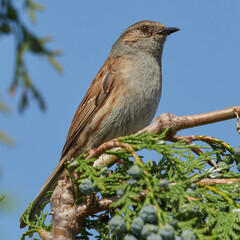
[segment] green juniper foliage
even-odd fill
[[[80,174],[80,179],[74,182],[78,190],[76,197],[75,204],[82,203],[88,193],[94,191],[100,198],[110,198],[117,195],[120,197],[111,205],[111,210],[105,212],[104,220],[97,215],[91,216],[85,220],[78,239],[89,239],[91,229],[95,229],[99,234],[95,239],[109,240],[128,239],[151,240],[155,239],[166,240],[222,239],[226,240],[239,239],[240,233],[240,208],[239,175],[236,171],[238,152],[221,141],[212,138],[212,148],[194,145],[187,145],[183,142],[169,143],[162,140],[166,134],[160,135],[145,133],[136,136],[132,135],[118,139],[129,147],[125,150],[105,151],[109,154],[113,154],[122,159],[123,163],[111,163],[110,171],[106,166],[91,167],[95,159],[85,160],[86,152],[68,165],[69,170],[73,169]],[[143,149],[158,152],[158,158],[151,161],[145,161],[143,157],[135,153]],[[46,215],[39,216],[38,223],[30,223],[31,230],[42,228],[49,230],[51,225],[47,227],[44,223]],[[224,162],[225,164],[214,168],[207,164],[210,157],[219,163]],[[199,148],[205,152],[198,156],[192,152],[193,148]],[[229,184],[217,184],[212,181],[217,179],[226,180]],[[79,190],[84,182],[84,194]],[[200,180],[209,180],[208,184],[201,183]],[[27,215],[24,219],[27,223]]]

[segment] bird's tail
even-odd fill
[[[66,171],[64,167],[64,163],[66,159],[67,158],[62,158],[59,162],[57,166],[47,180],[37,195],[33,201],[32,208],[30,213],[29,220],[32,221],[36,220],[36,216],[38,216],[40,215],[41,207],[43,203],[49,200],[49,197],[46,197],[46,195],[48,191],[52,191],[56,186],[58,182],[58,180],[63,179],[66,175]],[[21,217],[20,222],[20,227],[23,228],[27,225],[26,224]],[[23,215],[27,214],[28,210],[28,207],[23,214]]]

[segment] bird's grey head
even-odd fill
[[[111,51],[111,55],[121,55],[129,53],[135,53],[144,51],[146,53],[152,54],[156,56],[161,56],[164,43],[168,35],[179,30],[178,28],[168,27],[160,23],[152,21],[142,21],[132,25],[125,30],[118,39],[113,46]]]

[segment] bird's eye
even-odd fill
[[[149,30],[147,26],[142,26],[141,29],[142,32],[145,33],[149,31],[147,30]]]

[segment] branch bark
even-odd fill
[[[164,113],[157,117],[152,124],[143,129],[135,134],[139,134],[145,131],[152,133],[161,133],[169,127],[170,129],[168,133],[166,140],[175,142],[177,140],[183,140],[187,142],[185,143],[191,144],[192,138],[182,137],[176,135],[178,131],[185,129],[218,122],[236,118],[238,123],[238,115],[240,115],[240,105],[226,109],[205,113],[193,115],[179,116],[174,115],[170,113]],[[88,159],[95,157],[100,157],[95,161],[93,166],[97,166],[113,164],[118,160],[116,156],[112,155],[103,154],[105,151],[116,147],[116,139],[111,141],[103,144],[97,148],[89,152]],[[196,149],[195,153],[198,154],[201,152]],[[237,132],[239,129],[238,124],[236,124]],[[216,166],[213,162],[209,165]]]
[[[158,132],[159,133],[163,132],[167,127],[170,127],[170,137],[174,136],[177,132],[181,130],[195,127],[209,124],[236,118],[236,114],[240,115],[240,105],[238,105],[238,106],[226,108],[226,109],[205,113],[192,115],[181,116],[177,116],[170,113],[166,113],[162,114],[155,119],[153,124],[152,124],[138,132],[146,131],[146,130],[152,133]]]

